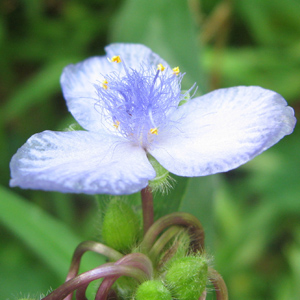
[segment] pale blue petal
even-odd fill
[[[172,115],[169,125],[160,131],[155,142],[148,151],[169,171],[180,176],[202,176],[231,170],[245,163],[273,145],[286,135],[292,132],[296,122],[293,110],[278,93],[258,87],[241,87],[216,90],[208,94],[190,101],[183,105]]]
[[[125,75],[124,65],[121,63],[113,63],[108,61],[115,55],[120,55],[123,61],[128,68],[133,68],[138,71],[143,63],[143,68],[155,67],[160,63],[167,67],[167,63],[145,46],[137,44],[113,44],[105,48],[107,52],[107,56],[92,57],[77,64],[67,66],[63,71],[60,80],[64,97],[67,103],[68,109],[80,125],[84,128],[91,131],[100,131],[104,129],[109,128],[111,124],[106,124],[106,119],[104,115],[104,111],[99,109],[98,101],[100,100],[95,85],[101,86],[107,75],[112,72],[116,72]]]
[[[113,70],[112,65],[105,57],[93,57],[77,64],[68,66],[64,69],[60,80],[64,97],[66,99],[67,105],[69,110],[80,125],[84,128],[91,131],[100,131],[106,126],[103,123],[103,119],[96,106],[97,101],[99,101],[96,89],[94,85],[96,84],[101,85],[104,79],[103,73],[104,74]]]
[[[155,53],[149,48],[143,45],[139,44],[131,44],[115,43],[117,44],[112,44],[104,48],[109,58],[115,56],[120,55],[121,59],[125,62],[126,66],[133,69],[138,70],[141,68],[141,65],[157,68],[157,65],[161,63],[164,67],[169,67],[166,61],[161,58],[160,56]],[[120,70],[123,70],[122,64],[117,64]]]
[[[65,193],[108,194],[118,195],[125,194],[130,194],[138,191],[147,186],[149,180],[155,178],[155,172],[148,160],[145,152],[142,148],[135,146],[120,138],[103,134],[82,131],[62,132],[44,131],[44,132],[33,135],[18,151],[13,157],[10,165],[11,169],[11,179],[10,184],[12,187],[17,186],[30,189],[39,189],[49,191],[57,191]]]

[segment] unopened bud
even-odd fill
[[[184,300],[198,300],[205,289],[208,278],[208,268],[207,259],[202,256],[188,256],[172,261],[171,263],[165,277],[166,284],[171,291],[173,297],[177,299]]]
[[[102,236],[105,243],[116,250],[123,252],[126,252],[137,243],[140,231],[139,221],[138,217],[133,210],[128,204],[123,201],[118,199],[114,199],[109,203],[103,220],[102,231]]]
[[[172,300],[172,297],[170,292],[164,285],[161,281],[155,280],[148,280],[150,281],[146,281],[139,286],[137,290],[135,299],[138,300]]]

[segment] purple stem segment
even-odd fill
[[[85,284],[87,285],[84,285],[77,289],[76,294],[76,300],[88,300],[85,295],[89,284]]]
[[[217,300],[228,300],[228,291],[225,282],[222,277],[217,271],[210,267],[208,269],[208,273],[209,279],[215,287],[216,297]]]
[[[96,292],[95,300],[106,300],[108,296],[110,290],[112,286],[119,277],[120,276],[115,276],[117,277],[113,277],[105,278],[102,282],[99,288],[98,289],[97,294]]]
[[[150,187],[147,187],[141,190],[142,209],[143,211],[143,223],[144,235],[145,235],[154,222],[154,217],[153,200],[153,196]]]
[[[42,299],[45,300],[62,300],[68,295],[78,289],[84,287],[92,281],[100,278],[107,277],[114,277],[127,276],[135,278],[138,282],[143,282],[145,277],[148,277],[144,272],[137,268],[132,266],[122,265],[116,265],[112,263],[108,263],[98,267],[81,274],[73,278],[66,282],[47,296]]]
[[[168,242],[183,230],[183,228],[179,226],[172,226],[162,234],[152,247],[149,253],[149,257],[153,259],[151,260],[155,260],[158,257],[160,253]]]
[[[152,277],[153,271],[153,267],[151,262],[149,258],[145,255],[141,253],[133,253],[125,256],[121,259],[116,262],[115,265],[125,265],[134,267],[138,269],[139,269],[145,273],[147,277],[144,279],[149,279]],[[95,300],[106,300],[108,294],[111,287],[114,283],[120,276],[115,276],[117,277],[113,277],[105,278],[101,284],[98,290],[96,295]]]
[[[103,244],[92,241],[86,241],[81,243],[80,243],[75,250],[72,260],[71,264],[66,280],[67,281],[77,276],[80,265],[80,261],[83,254],[88,251],[92,251],[98,253],[107,257],[111,259],[112,260],[116,260],[121,259],[123,255],[117,251]],[[72,300],[73,293],[71,293],[63,300]]]
[[[202,294],[198,300],[206,300],[207,293],[206,289]]]
[[[192,215],[188,213],[180,212],[176,212],[167,215],[161,218],[154,223],[149,229],[145,235],[141,246],[144,251],[148,252],[159,234],[168,227],[174,225],[180,225],[186,227],[189,231],[189,233],[194,240],[192,245],[195,249],[195,251],[204,250],[204,231],[202,225],[198,219]]]

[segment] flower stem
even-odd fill
[[[152,277],[153,273],[153,267],[151,262],[147,256],[141,253],[133,253],[125,256],[116,262],[115,261],[115,265],[131,266],[136,268],[139,269],[145,273],[147,277],[146,279],[150,279]],[[96,295],[95,299],[98,300],[106,300],[109,292],[112,286],[115,282],[120,276],[116,276],[112,277],[109,277],[104,279],[99,288]]]
[[[147,274],[138,268],[127,265],[115,265],[112,263],[108,263],[96,268],[88,271],[77,276],[73,278],[66,282],[58,288],[44,298],[42,300],[62,300],[68,295],[74,291],[80,288],[86,289],[86,286],[91,282],[97,279],[105,277],[114,277],[127,276],[132,277],[139,282],[143,282],[147,278]],[[83,291],[80,292],[82,297]]]
[[[143,211],[143,223],[144,235],[145,235],[154,222],[154,217],[153,200],[153,196],[150,188],[148,187],[147,187],[141,190],[142,209]]]
[[[149,252],[149,256],[154,262],[157,259],[160,253],[168,242],[173,238],[180,232],[184,229],[183,228],[179,226],[172,226],[167,230],[166,230],[154,244]]]
[[[66,280],[67,281],[77,276],[80,264],[81,258],[84,253],[88,251],[92,251],[106,256],[112,260],[116,260],[121,259],[123,255],[115,250],[103,244],[92,241],[86,241],[79,244],[74,252],[71,264]],[[71,300],[73,296],[71,292],[65,299],[66,300]]]
[[[76,300],[88,300],[85,294],[89,284],[87,283],[88,284],[84,285],[77,289],[76,294]],[[68,298],[66,297],[64,300],[65,300]],[[70,293],[69,295],[71,295]],[[72,297],[71,298],[72,300]]]
[[[84,241],[78,245],[73,255],[72,261],[68,276],[67,275],[66,281],[76,276],[79,268],[79,263],[83,254],[88,251],[90,251],[101,254],[107,257],[112,260],[118,260],[123,257],[123,255],[117,251],[103,244],[92,241]]]
[[[214,286],[215,287],[216,297],[217,300],[228,300],[228,294],[227,287],[221,275],[215,270],[210,267],[209,267],[208,271],[210,280]]]
[[[198,300],[206,300],[206,298],[207,294],[206,289],[202,294]]]
[[[158,235],[164,230],[168,227],[174,225],[180,225],[188,228],[189,233],[193,238],[198,237],[192,241],[191,248],[192,246],[193,251],[204,251],[204,231],[202,225],[198,219],[192,215],[188,213],[180,212],[175,212],[177,213],[172,213],[161,218],[154,223],[145,235],[141,247],[144,251],[148,252],[151,248]]]

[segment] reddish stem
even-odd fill
[[[228,300],[228,291],[225,282],[220,274],[215,270],[210,267],[209,266],[208,272],[210,281],[211,281],[215,288],[216,295],[216,299],[219,300]]]
[[[149,258],[145,255],[141,253],[133,253],[125,256],[116,262],[115,261],[115,265],[131,266],[141,270],[142,271],[146,274],[146,275],[145,279],[149,279],[151,278],[153,273],[153,269],[152,264]],[[96,295],[95,299],[98,300],[106,300],[108,294],[111,287],[114,283],[120,276],[117,276],[113,277],[109,277],[104,279],[99,288]]]
[[[84,285],[77,289],[76,294],[76,300],[88,300],[85,294],[89,284],[85,284],[87,285]],[[72,292],[71,296],[73,294]]]
[[[154,261],[155,261],[162,250],[169,241],[173,238],[180,232],[184,229],[183,228],[179,226],[172,226],[162,234],[152,247],[150,251],[149,252],[149,257]]]
[[[71,264],[66,280],[67,281],[77,276],[80,265],[80,261],[83,254],[88,251],[92,251],[103,255],[113,260],[117,260],[121,258],[123,255],[115,250],[103,244],[92,241],[86,241],[81,243],[80,243],[75,250],[72,260]],[[71,300],[74,293],[70,293],[64,300]]]
[[[143,211],[143,223],[144,235],[145,235],[154,222],[154,217],[153,200],[153,196],[150,188],[148,187],[147,187],[141,190],[142,209]]]
[[[204,231],[202,225],[198,219],[192,215],[188,213],[181,212],[177,212],[165,216],[156,221],[147,232],[144,237],[144,239],[141,245],[143,251],[148,252],[159,234],[164,230],[170,226],[175,225],[180,225],[188,228],[189,233],[192,238],[192,242],[191,246],[194,251],[204,251]]]
[[[198,300],[206,300],[206,298],[207,294],[206,289],[202,294]]]
[[[144,272],[139,269],[135,267],[124,265],[116,265],[112,263],[108,263],[101,266],[81,274],[73,278],[66,282],[58,288],[44,298],[42,300],[62,300],[68,295],[78,289],[83,287],[85,289],[86,285],[95,280],[100,278],[107,277],[114,277],[127,276],[135,278],[138,282],[143,282],[147,276]]]

